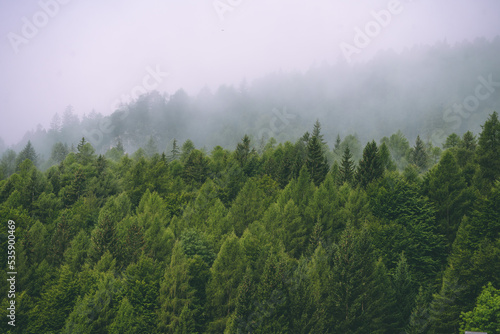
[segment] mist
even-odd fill
[[[160,96],[164,104],[170,104],[166,126],[183,118],[183,127],[169,127],[169,133],[161,136],[162,146],[173,139],[192,138],[198,146],[225,144],[249,130],[255,138],[275,136],[281,141],[296,138],[317,119],[321,120],[330,140],[338,134],[359,133],[363,138],[379,137],[401,129],[411,138],[434,122],[443,123],[443,111],[455,102],[461,103],[477,87],[479,77],[500,81],[498,58],[500,26],[500,4],[495,1],[356,1],[310,1],[208,1],[200,2],[148,1],[144,3],[129,1],[99,3],[47,0],[46,1],[0,2],[0,32],[4,37],[0,46],[0,112],[0,152],[9,147],[19,149],[30,139],[49,131],[55,114],[62,116],[67,108],[82,121],[110,116],[125,105],[133,106],[141,94]],[[428,139],[437,142],[447,133],[461,130],[467,125],[478,128],[492,109],[498,110],[498,90],[471,117],[461,116],[460,121],[440,125],[440,133],[426,132]],[[86,128],[80,127],[75,136],[93,131],[100,126],[87,123]],[[285,115],[274,131],[268,123],[274,118],[279,119],[276,110]],[[141,145],[144,139],[156,133],[143,133],[134,145]],[[176,111],[172,98],[186,104]],[[470,53],[485,57],[480,65]],[[97,147],[114,141],[103,137]],[[412,71],[411,66],[418,66],[422,71]],[[249,95],[237,96],[246,89]],[[37,149],[43,150],[39,141]]]

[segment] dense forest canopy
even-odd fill
[[[54,163],[51,159],[51,149],[57,142],[76,147],[81,137],[86,137],[98,154],[103,154],[120,142],[126,152],[133,153],[140,147],[145,148],[151,138],[160,151],[171,151],[174,139],[182,143],[189,138],[198,147],[207,149],[219,145],[230,150],[247,133],[257,146],[272,137],[279,142],[294,141],[308,130],[308,126],[319,119],[323,126],[325,142],[332,148],[338,136],[355,135],[361,143],[390,136],[400,130],[412,143],[419,134],[423,141],[441,147],[448,135],[455,133],[461,136],[468,131],[480,133],[480,126],[493,111],[500,108],[500,36],[492,40],[478,39],[451,45],[445,42],[429,46],[416,46],[398,53],[390,51],[381,52],[369,62],[349,65],[341,61],[333,65],[317,64],[305,72],[276,72],[249,83],[243,81],[238,87],[222,86],[213,92],[207,88],[192,96],[181,90],[171,94],[152,91],[116,109],[111,115],[104,115],[91,111],[75,110],[70,106],[55,113],[47,129],[41,126],[27,133],[20,142],[8,148],[0,139],[0,155],[10,148],[19,153],[30,140],[40,157],[40,167],[44,170]]]
[[[215,146],[210,149],[177,133],[168,150],[156,136],[143,137],[148,126],[173,126],[189,115],[190,98],[179,92],[167,101],[159,94],[151,94],[130,105],[130,116],[120,121],[119,111],[113,115],[116,134],[105,138],[98,149],[83,137],[75,144],[58,140],[53,146],[46,170],[39,170],[40,159],[33,142],[29,141],[19,153],[8,151],[2,160],[0,183],[0,217],[2,222],[15,221],[17,279],[16,284],[16,327],[0,322],[4,333],[456,333],[466,330],[500,332],[500,122],[495,111],[485,118],[479,130],[447,135],[441,149],[418,135],[410,141],[399,131],[376,140],[361,140],[352,135],[325,130],[319,121],[294,140],[281,142],[271,139],[262,143],[246,134],[227,147]],[[8,316],[7,284],[0,285],[2,318]],[[170,123],[158,124],[157,116],[168,109],[177,117]],[[1,249],[8,249],[8,224],[2,224],[0,233]],[[61,129],[45,134],[73,136],[67,123]],[[145,141],[142,147],[128,154],[125,147]],[[148,107],[153,111],[133,113],[135,109]],[[1,264],[7,264],[7,252],[2,252]],[[7,281],[7,270],[0,271],[2,281]]]

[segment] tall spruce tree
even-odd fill
[[[356,177],[358,183],[364,188],[366,188],[368,184],[377,179],[381,177],[383,173],[383,168],[376,143],[373,141],[367,144],[363,152],[363,157],[359,164]]]
[[[321,138],[318,131],[318,135],[313,135],[308,144],[307,151],[307,157],[306,164],[312,180],[316,186],[319,186],[325,178],[329,168],[327,160],[323,153]]]
[[[28,142],[21,152],[18,155],[16,161],[17,170],[19,170],[20,164],[26,160],[26,159],[31,160],[34,165],[37,166],[38,162],[38,156],[30,141],[28,141]]]
[[[352,155],[350,151],[349,146],[346,146],[343,153],[341,164],[339,169],[340,171],[340,183],[342,184],[347,182],[348,184],[352,184],[354,179],[354,164],[352,160]]]
[[[482,131],[479,137],[477,155],[477,157],[480,168],[482,178],[489,182],[490,184],[500,176],[500,123],[497,112],[493,112],[482,127]]]
[[[417,166],[421,172],[427,168],[429,158],[427,153],[426,150],[424,142],[420,139],[420,135],[419,137],[418,135],[416,140],[415,145],[412,150],[410,156],[410,162]]]

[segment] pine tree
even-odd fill
[[[411,334],[418,334],[425,333],[429,331],[430,322],[429,305],[429,295],[421,285],[420,287],[414,303],[415,305],[412,311],[410,316],[409,323],[406,329],[406,333]]]
[[[482,131],[479,137],[477,155],[477,157],[480,168],[482,178],[489,182],[490,184],[500,176],[500,123],[497,112],[493,112],[482,127]]]
[[[77,161],[83,165],[86,165],[92,162],[95,158],[95,151],[91,144],[86,141],[83,137],[82,138],[77,147],[77,151],[76,155]]]
[[[65,158],[69,152],[69,150],[67,144],[64,144],[60,142],[58,142],[53,145],[51,153],[51,161],[56,164],[58,164],[62,162]]]
[[[403,252],[402,252],[399,261],[392,277],[392,283],[394,292],[395,302],[394,317],[395,325],[394,329],[399,333],[403,332],[408,326],[416,295],[415,284],[411,275],[409,266]]]
[[[422,171],[426,169],[428,164],[428,159],[429,159],[425,146],[423,142],[420,138],[420,136],[417,136],[417,137],[414,148],[412,150],[410,156],[410,162],[414,164],[418,167],[420,171]]]
[[[354,164],[352,160],[352,155],[350,151],[349,146],[346,146],[343,155],[340,167],[340,183],[342,184],[347,182],[348,184],[352,184],[354,179]]]
[[[171,155],[169,157],[169,161],[172,161],[177,159],[180,153],[179,148],[178,148],[176,139],[174,138],[172,146]]]
[[[145,152],[146,156],[150,158],[154,156],[153,155],[158,153],[158,149],[155,141],[152,136],[151,135],[145,147]]]
[[[318,136],[314,135],[310,140],[308,144],[307,151],[307,157],[306,164],[310,174],[312,180],[316,186],[319,186],[323,181],[327,174],[329,169],[327,160],[323,153],[322,145],[321,140],[321,136],[318,131]]]
[[[319,121],[320,120],[316,120],[315,125],[314,123],[312,137],[316,137],[318,139],[322,146],[325,145],[325,142],[321,133],[321,125]]]
[[[455,133],[451,133],[447,138],[444,144],[443,143],[443,148],[445,149],[457,147],[461,145],[461,138]]]
[[[57,133],[60,132],[61,128],[61,118],[57,112],[56,113],[53,117],[50,124],[50,129],[55,132]]]
[[[461,175],[459,167],[454,156],[450,151],[446,151],[438,164],[426,175],[423,186],[423,194],[427,195],[436,205],[438,222],[441,226],[441,233],[447,236],[450,244],[452,243],[463,215],[467,213],[470,208],[470,200],[474,200],[474,195],[467,190],[465,180]]]
[[[334,283],[332,269],[329,262],[329,256],[321,244],[319,244],[315,250],[308,265],[307,274],[310,285],[308,289],[310,293],[310,299],[314,306],[314,310],[310,320],[311,322],[311,333],[320,333],[331,332],[336,324],[336,321],[333,319],[336,312],[333,296],[332,288]]]
[[[391,154],[387,145],[384,141],[380,146],[379,154],[382,167],[386,170],[391,171],[395,171],[396,169],[396,165],[392,159]]]
[[[462,314],[462,320],[461,331],[485,331],[488,333],[498,333],[500,329],[500,290],[495,288],[490,281],[483,289],[480,295],[478,296],[476,304],[473,310]]]
[[[183,144],[181,149],[180,160],[183,164],[186,161],[190,154],[195,148],[195,146],[193,142],[189,139],[187,139]]]
[[[363,152],[363,156],[362,160],[360,160],[356,176],[358,183],[364,188],[366,188],[368,184],[381,177],[383,173],[383,168],[376,143],[373,141],[367,144]]]
[[[476,138],[471,131],[467,131],[463,136],[461,141],[460,142],[460,147],[470,151],[475,151],[477,146],[477,142]]]
[[[209,308],[213,321],[208,325],[209,332],[215,332],[223,333],[227,319],[235,310],[238,293],[238,288],[246,271],[246,256],[238,238],[233,234],[226,238],[210,270],[211,274],[210,280],[207,286],[207,297],[209,301]]]
[[[18,155],[16,161],[16,169],[19,170],[19,168],[22,162],[23,162],[27,159],[31,161],[36,167],[38,163],[38,156],[30,141],[28,141],[28,142],[24,148]]]
[[[183,178],[187,184],[199,185],[203,184],[208,176],[209,166],[209,159],[203,155],[201,151],[195,149],[191,151],[184,164]]]
[[[334,332],[343,333],[353,332],[364,333],[370,333],[382,331],[388,314],[387,308],[390,304],[391,289],[385,268],[381,262],[375,260],[375,253],[366,228],[357,232],[350,223],[342,234],[339,242],[336,246],[333,257],[332,281],[333,285],[331,296],[335,302],[335,308],[331,319],[335,328]]]
[[[194,291],[189,284],[189,266],[188,261],[183,251],[180,243],[177,241],[173,249],[169,268],[165,273],[164,280],[161,284],[160,293],[160,299],[161,307],[160,311],[158,329],[170,333],[174,333],[183,332],[182,327],[188,322],[193,320],[189,315],[189,308],[194,296]]]
[[[336,150],[340,147],[341,141],[340,135],[338,134],[335,142],[334,149],[335,150]]]

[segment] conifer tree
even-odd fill
[[[38,156],[30,141],[28,141],[28,142],[21,152],[17,155],[16,164],[16,169],[19,170],[21,163],[25,161],[27,159],[32,161],[33,165],[37,166],[38,162]]]
[[[307,151],[307,157],[306,164],[312,180],[316,186],[319,186],[326,176],[329,168],[328,163],[324,155],[321,140],[321,136],[318,128],[318,135],[313,135],[308,144]]]
[[[341,143],[341,139],[339,133],[336,138],[336,140],[334,146],[334,150],[337,150],[339,147]]]
[[[365,146],[363,153],[363,157],[359,164],[356,176],[358,184],[359,184],[364,188],[366,188],[368,184],[377,179],[381,177],[383,173],[383,168],[376,143],[372,141]]]
[[[176,333],[180,332],[185,323],[193,320],[190,316],[189,308],[194,296],[194,291],[189,284],[189,265],[180,243],[176,242],[172,254],[170,265],[165,273],[164,280],[161,284],[160,293],[160,299],[161,307],[160,311],[158,329],[170,333]]]
[[[380,146],[379,154],[382,167],[386,170],[391,171],[395,171],[396,169],[396,165],[392,159],[391,154],[387,145],[384,141]]]
[[[177,141],[174,137],[172,146],[171,155],[169,156],[169,160],[172,161],[177,159],[180,153],[179,149],[177,145]]]
[[[347,182],[348,184],[352,184],[354,179],[354,164],[352,160],[352,155],[348,146],[347,145],[344,151],[341,163],[339,170],[340,170],[340,183],[342,184]]]
[[[482,127],[482,131],[479,137],[478,144],[477,157],[480,168],[482,178],[490,183],[499,178],[500,174],[500,123],[497,112],[493,112]]]
[[[238,292],[238,288],[246,271],[246,256],[238,238],[233,234],[226,238],[210,270],[211,276],[207,286],[207,295],[212,321],[208,326],[209,332],[220,333],[224,331],[229,316],[235,311]]]
[[[151,158],[154,154],[158,153],[158,149],[155,141],[152,135],[150,137],[145,147],[145,153],[147,157]]]
[[[418,167],[420,171],[422,171],[426,169],[428,164],[428,159],[429,159],[425,146],[423,142],[418,135],[416,140],[415,145],[412,149],[410,156],[410,162],[414,164]]]
[[[335,328],[334,332],[345,333],[350,332],[369,333],[382,331],[388,314],[386,307],[390,306],[390,285],[385,268],[382,263],[375,260],[375,254],[366,227],[357,232],[351,224],[346,227],[334,252],[333,258],[332,279],[333,286],[331,296],[335,302],[335,308],[331,319]]]

